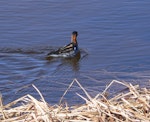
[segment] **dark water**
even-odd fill
[[[34,84],[40,90],[47,101],[52,104],[57,103],[62,95],[74,78],[77,78],[84,87],[93,95],[104,89],[106,85],[114,79],[134,83],[149,87],[150,71],[150,1],[146,0],[135,0],[137,1],[126,0],[122,1],[118,0],[107,1],[109,0],[91,0],[82,1],[78,0],[74,1],[66,0],[61,1],[55,0],[2,0],[0,3],[0,91],[3,96],[4,102],[7,103],[26,94],[31,94],[37,98],[39,98],[38,94],[31,85]],[[46,60],[45,57],[48,52],[54,49],[69,43],[71,34],[70,33],[75,30],[79,32],[78,41],[81,50],[81,58],[79,61],[75,60],[68,60],[60,59]],[[74,94],[77,92],[82,94],[79,87],[73,87],[66,96],[66,99],[71,103],[78,103],[82,101]],[[119,86],[115,86],[111,91],[116,91]]]

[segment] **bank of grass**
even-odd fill
[[[81,94],[76,94],[80,97],[85,101],[85,104],[68,107],[66,103],[66,105],[57,104],[59,105],[50,106],[44,99],[42,95],[38,89],[33,85],[33,86],[37,91],[41,97],[41,100],[37,100],[32,96],[28,94],[6,105],[2,105],[2,97],[0,100],[0,122],[88,122],[142,122],[150,122],[150,89],[144,88],[140,88],[138,85],[134,86],[131,84],[114,80],[108,85],[102,93],[97,94],[94,98],[89,95],[88,93],[76,79],[73,80],[73,81],[65,92],[60,101],[60,103],[64,96],[68,91],[75,81],[83,91],[84,92],[86,97],[79,95]],[[114,83],[118,83],[119,85],[123,85],[127,88],[126,92],[119,93],[112,97],[107,98],[107,94],[106,96],[107,91]]]

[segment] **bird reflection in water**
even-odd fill
[[[63,65],[68,65],[72,67],[72,70],[76,72],[77,71],[80,69],[79,62],[81,58],[81,52],[80,51],[75,55],[77,56],[66,58],[60,58],[46,57],[46,58],[49,62],[50,63],[56,61],[61,61],[61,64],[57,67],[65,66]]]

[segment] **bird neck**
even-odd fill
[[[74,35],[72,35],[71,39],[74,44],[77,44],[77,37]]]

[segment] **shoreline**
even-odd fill
[[[14,101],[9,103],[10,104],[3,105],[2,100],[2,95],[0,98],[0,118],[1,122],[56,122],[88,122],[86,121],[93,122],[124,122],[122,121],[131,122],[149,122],[150,120],[150,113],[149,115],[150,109],[150,89],[144,88],[140,88],[140,86],[138,85],[133,85],[129,83],[117,81],[118,80],[114,80],[109,84],[107,86],[103,92],[98,94],[94,97],[91,97],[81,84],[79,83],[77,79],[74,79],[67,89],[66,90],[63,95],[60,99],[60,103],[52,106],[46,102],[40,91],[33,85],[32,85],[36,90],[39,94],[42,100],[38,100],[32,96],[28,94]],[[78,85],[82,90],[84,92],[85,96],[81,96],[81,95],[77,93],[77,95],[85,101],[85,103],[80,105],[68,106],[68,104],[62,104],[63,99],[66,94],[67,94],[68,90],[72,87],[74,83],[77,83]],[[109,94],[107,90],[115,83],[125,86],[127,89],[124,91],[119,93],[114,96],[110,96],[108,97]]]

